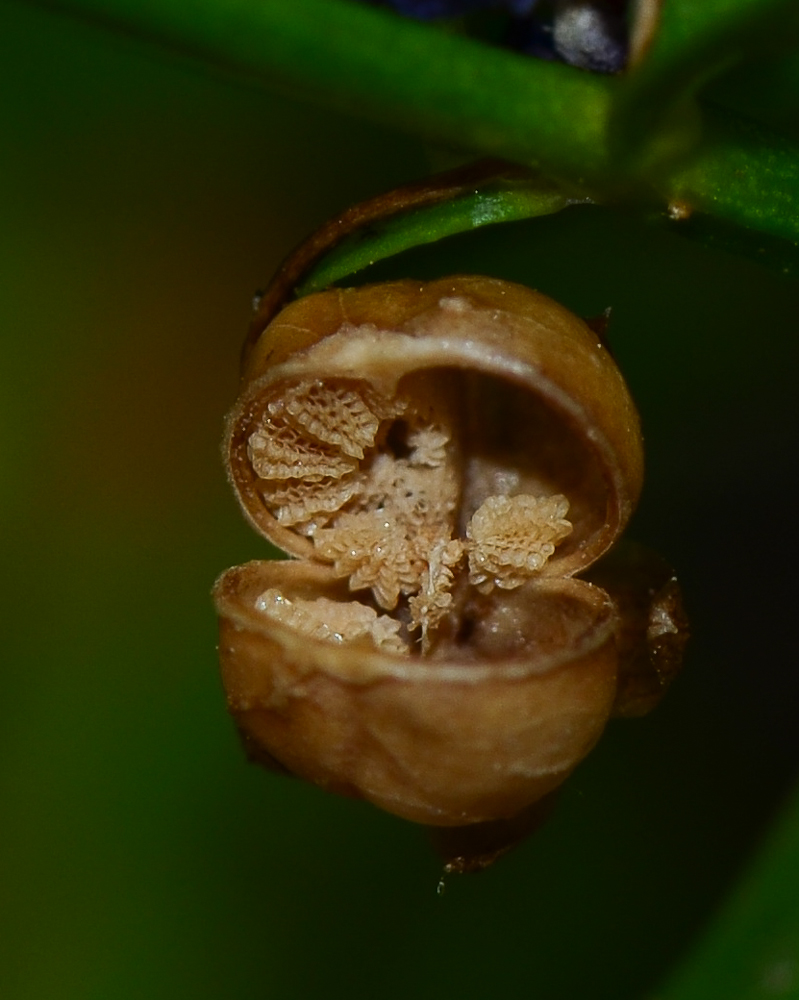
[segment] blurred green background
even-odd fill
[[[641,408],[648,448],[648,485],[630,534],[662,551],[678,568],[695,628],[685,673],[650,719],[613,723],[599,748],[567,784],[554,819],[539,835],[482,875],[451,880],[438,896],[439,865],[420,830],[371,809],[259,771],[246,763],[225,710],[217,672],[210,587],[217,572],[267,550],[244,525],[224,480],[218,448],[223,414],[235,395],[238,354],[253,295],[291,247],[339,208],[427,173],[431,153],[408,137],[274,96],[118,35],[5,0],[0,5],[2,283],[0,287],[0,419],[3,629],[0,708],[0,995],[15,1000],[237,998],[523,996],[545,1000],[646,998],[706,925],[775,815],[796,771],[795,534],[799,288],[747,262],[709,251],[611,210],[586,208],[449,241],[390,264],[410,276],[469,269],[525,281],[588,316],[613,306],[611,341]]]

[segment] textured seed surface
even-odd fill
[[[431,387],[429,376],[407,381],[393,398],[382,398],[366,380],[317,379],[279,385],[265,407],[259,426],[249,435],[247,455],[260,482],[263,501],[279,522],[312,539],[315,555],[356,591],[389,615],[358,601],[292,600],[272,589],[259,598],[258,609],[310,636],[340,643],[366,638],[382,650],[406,655],[417,639],[424,653],[431,634],[456,608],[457,595],[470,586],[488,594],[495,587],[512,590],[540,572],[558,545],[571,531],[566,496],[490,495],[472,515],[461,535],[458,531],[463,476],[457,399],[450,386]]]
[[[542,569],[556,547],[572,531],[572,526],[565,516],[570,508],[567,499],[561,495],[539,498],[527,495],[489,497],[473,515],[467,528],[469,543],[469,581],[483,592],[490,592],[494,586],[509,589],[519,586]]]
[[[355,601],[344,603],[321,598],[310,600],[297,599],[289,600],[278,589],[270,588],[258,597],[255,607],[273,619],[310,637],[330,641],[341,644],[368,637],[378,649],[395,653],[407,653],[407,646],[398,635],[400,623],[385,615],[378,615],[372,608]]]

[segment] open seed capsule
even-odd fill
[[[225,449],[231,483],[252,526],[294,558],[235,567],[220,578],[215,593],[221,621],[220,654],[229,707],[254,753],[328,789],[368,799],[390,812],[428,825],[459,826],[512,818],[558,786],[595,744],[614,706],[617,688],[619,611],[605,589],[573,577],[596,562],[615,542],[634,508],[642,483],[642,447],[637,413],[620,372],[595,331],[560,305],[526,287],[485,277],[461,276],[430,282],[403,281],[314,294],[289,305],[268,324],[248,356],[239,398],[228,419]]]

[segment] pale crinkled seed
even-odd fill
[[[388,610],[396,607],[400,593],[412,593],[417,590],[425,564],[414,551],[415,547],[395,518],[381,509],[340,515],[334,527],[317,530],[314,536],[317,554],[333,562],[336,575],[349,577],[351,590],[371,588],[379,604]]]
[[[327,477],[316,482],[310,482],[299,480],[291,480],[280,482],[265,479],[261,486],[261,493],[280,524],[289,525],[297,525],[319,515],[332,515],[361,492],[363,488],[363,479],[356,475],[349,475],[338,479]],[[327,520],[324,516],[320,520]]]
[[[360,394],[345,385],[329,384],[319,380],[303,382],[287,388],[276,401],[270,402],[268,409],[273,419],[281,416],[296,427],[316,439],[342,451],[347,455],[358,459],[363,458],[364,450],[373,444],[380,421]]]
[[[279,418],[274,420],[266,418],[259,429],[251,434],[248,440],[248,455],[255,472],[260,478],[278,480],[294,478],[316,483],[326,477],[339,478],[357,468],[357,460],[335,450],[328,445],[310,439],[294,427]]]
[[[442,541],[435,545],[429,554],[427,568],[423,574],[419,593],[408,601],[412,617],[412,628],[421,627],[423,645],[427,643],[428,631],[436,626],[441,619],[451,609],[453,598],[450,592],[454,582],[454,570],[462,559],[464,550],[462,542],[455,539],[448,541]]]
[[[446,461],[446,446],[451,438],[447,430],[439,426],[431,425],[412,428],[408,436],[408,444],[410,449],[409,464],[416,466],[439,467]]]
[[[565,517],[569,508],[568,500],[564,496],[538,497],[527,495],[489,497],[475,512],[467,527],[470,582],[484,593],[489,593],[495,585],[505,589],[511,589],[519,586],[541,570],[558,545],[572,531],[572,525]]]
[[[369,639],[377,649],[389,653],[406,654],[409,650],[399,635],[400,623],[385,615],[378,615],[373,609],[354,601],[338,602],[324,598],[290,600],[275,588],[270,588],[256,599],[256,609],[274,620],[311,638],[342,644],[361,639]]]

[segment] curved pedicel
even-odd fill
[[[537,823],[553,792],[593,747],[611,714],[640,714],[655,704],[678,667],[685,632],[676,585],[661,561],[624,557],[602,567],[636,505],[642,484],[642,444],[637,413],[619,369],[593,329],[563,307],[525,286],[464,274],[427,283],[409,280],[311,294],[284,307],[262,331],[247,354],[239,397],[227,419],[224,451],[231,483],[251,525],[294,559],[246,564],[223,573],[214,591],[221,624],[220,657],[228,704],[253,758],[342,794],[360,797],[409,820],[452,831],[438,841],[453,871],[483,867]],[[591,567],[590,581],[574,578]]]

